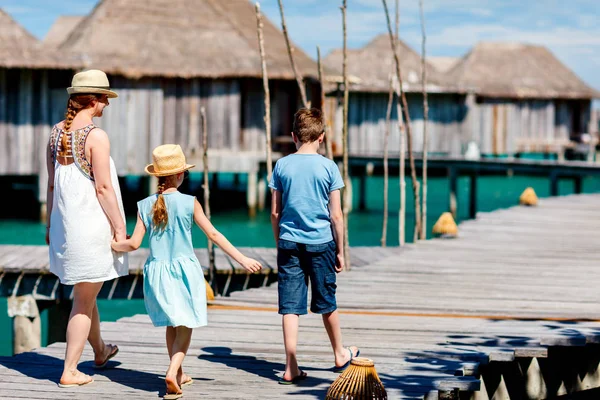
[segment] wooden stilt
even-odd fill
[[[256,215],[257,202],[258,180],[258,174],[255,170],[248,173],[247,194],[247,201],[249,216],[253,219]]]

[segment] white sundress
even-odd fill
[[[54,126],[50,139],[50,148],[55,168],[54,177],[53,205],[50,218],[49,247],[50,272],[57,276],[62,284],[73,285],[83,282],[91,283],[108,281],[128,274],[128,260],[127,253],[114,253],[111,248],[113,233],[111,225],[97,198],[91,165],[85,157],[85,142],[89,133],[95,126],[91,124],[83,128],[71,132],[71,146],[74,162],[68,165],[62,165],[55,160],[61,134],[62,130]],[[110,162],[111,179],[123,220],[125,218],[116,168],[111,157]]]

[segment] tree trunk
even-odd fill
[[[329,159],[333,160],[332,138],[333,138],[332,134],[327,123],[327,115],[325,111],[325,104],[326,100],[325,95],[324,76],[322,63],[321,58],[320,46],[317,46],[318,70],[318,76],[320,84],[321,90],[321,108],[323,115],[325,123],[325,137],[326,155]]]
[[[413,152],[412,151],[412,133],[410,117],[405,93],[403,89],[400,62],[395,40],[390,21],[389,12],[386,0],[382,0],[384,6],[391,46],[394,58],[396,69],[396,74],[398,81],[400,96],[402,103],[402,108],[404,119],[404,124],[406,128],[406,141],[409,158],[411,177],[414,195],[415,211],[415,223],[413,241],[416,242],[421,229],[420,196],[420,185],[417,179]]]
[[[284,10],[282,0],[278,0],[279,6],[282,22],[282,28],[287,47],[289,59],[297,82],[302,102],[305,108],[310,108],[310,102],[308,102],[304,85],[302,77],[299,72],[296,65],[293,55],[294,50],[291,46],[288,33],[287,28],[285,21]]]
[[[344,228],[344,248],[345,270],[351,270],[349,244],[349,234],[348,221],[349,205],[352,200],[345,197],[348,196],[350,183],[348,159],[348,108],[349,92],[347,70],[347,35],[346,18],[347,0],[343,0],[343,4],[341,8],[343,23],[343,83],[344,87],[343,110],[343,176],[345,187],[342,201],[344,209],[343,208]]]
[[[207,126],[206,111],[204,107],[201,107],[202,131],[203,135],[202,139],[203,147],[203,161],[204,179],[203,183],[204,191],[204,213],[209,220],[211,219],[210,204],[209,172],[208,169],[208,135]],[[218,286],[216,278],[215,256],[214,249],[214,245],[212,241],[208,239],[207,247],[209,260],[209,281],[215,295],[218,295]]]
[[[426,85],[427,81],[426,66],[426,38],[425,23],[423,7],[423,0],[419,0],[421,22],[422,34],[422,58],[421,62],[422,74],[422,82],[423,88],[422,92],[423,98],[423,113],[424,117],[423,138],[423,155],[422,178],[423,187],[422,212],[422,220],[420,236],[421,240],[426,240],[427,220],[427,171],[428,149],[428,132],[427,128],[428,122],[428,101]]]
[[[383,164],[384,172],[383,205],[383,221],[381,243],[381,247],[386,247],[388,218],[388,210],[389,204],[388,200],[389,188],[389,168],[388,163],[389,141],[392,108],[394,97],[393,78],[393,74],[390,72],[388,103],[387,105],[384,142],[384,149]]]
[[[261,68],[263,81],[265,114],[264,116],[266,139],[266,157],[267,177],[267,181],[270,181],[272,173],[272,155],[271,132],[270,100],[270,94],[268,77],[264,45],[263,27],[262,18],[260,11],[260,4],[257,2],[255,6],[256,12],[258,37],[261,60]]]

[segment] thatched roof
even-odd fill
[[[460,58],[456,57],[443,57],[427,57],[427,62],[440,72],[444,73],[448,71],[452,68],[459,62]]]
[[[83,16],[59,16],[51,27],[43,40],[43,45],[50,47],[58,47],[68,36],[74,29],[85,17]]]
[[[0,8],[0,67],[9,68],[60,68],[62,64],[61,60],[53,56],[42,49],[39,41],[28,32],[9,15]]]
[[[499,43],[486,42],[478,44],[460,61],[448,72],[449,78],[459,85],[474,87],[477,94],[490,97],[526,98],[574,98],[587,99],[600,97],[600,93],[587,85],[562,63],[545,47],[518,43]]]
[[[227,77],[261,77],[261,72],[254,6],[247,0],[148,0],[141,2],[137,0],[102,0],[88,17],[78,25],[77,32],[72,32],[60,46],[59,50],[77,54],[87,67],[99,68],[107,72],[134,78],[145,76],[157,76],[189,78],[194,77],[220,78]],[[270,78],[293,79],[294,75],[290,65],[282,32],[263,16],[268,69]],[[316,63],[296,46],[295,55],[300,72],[307,76],[317,76]]]
[[[350,91],[371,92],[389,92],[389,78],[391,73],[395,75],[394,62],[388,35],[383,34],[376,37],[363,48],[348,50],[347,58],[348,72],[349,76],[358,78],[360,82],[350,86]],[[422,92],[421,73],[421,56],[412,49],[400,39],[399,50],[402,76],[405,92]],[[427,92],[456,92],[457,90],[449,85],[441,74],[430,65],[426,63],[427,73]],[[342,71],[343,54],[341,49],[336,49],[326,56],[323,63],[330,68],[338,71]],[[339,77],[327,77],[332,81]]]

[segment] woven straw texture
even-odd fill
[[[383,385],[377,374],[373,361],[369,359],[358,357],[352,360],[351,364],[333,383],[327,393],[326,400],[380,400],[387,399],[387,394]]]

